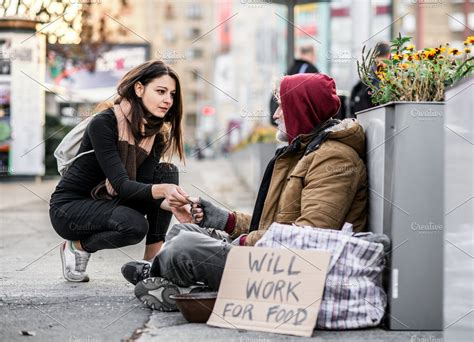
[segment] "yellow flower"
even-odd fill
[[[465,41],[465,43],[468,42],[466,43],[473,44],[474,42],[474,36],[468,36]]]
[[[399,66],[403,69],[408,69],[410,65],[407,63],[403,63]]]
[[[464,52],[467,54],[471,53],[471,49],[470,48],[466,48],[465,47]]]
[[[423,50],[422,52],[421,50],[421,55],[422,59],[427,59],[431,56],[431,52],[428,50]]]
[[[444,47],[440,46],[440,47],[435,49],[435,53],[438,54],[443,52],[447,49]]]
[[[460,55],[461,53],[461,51],[459,49],[455,48],[450,48],[448,51],[449,54],[456,56],[456,55]]]
[[[399,54],[394,54],[392,57],[393,60],[395,60],[399,61],[400,60],[402,56]]]
[[[407,46],[406,49],[406,50],[411,51],[413,51],[415,47],[414,44],[411,44]]]
[[[429,48],[428,50],[425,50],[426,58],[431,59],[432,59],[436,56],[437,52],[437,50],[433,48]]]

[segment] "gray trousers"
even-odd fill
[[[155,258],[150,273],[152,277],[162,277],[167,279],[179,286],[186,287],[199,283],[203,283],[216,292],[219,287],[228,253],[233,246],[227,233],[220,230],[209,228],[202,228],[194,224],[176,224],[166,233],[165,242],[159,253]]]

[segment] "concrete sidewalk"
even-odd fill
[[[48,201],[58,179],[40,182],[24,181],[0,183],[1,196],[0,201],[0,251],[1,255],[0,264],[1,293],[0,302],[0,328],[2,341],[15,341],[33,337],[21,336],[21,330],[35,335],[34,340],[43,341],[116,341],[129,338],[148,321],[151,311],[143,307],[133,294],[133,286],[125,281],[121,275],[120,268],[122,264],[133,259],[142,259],[144,247],[144,241],[137,245],[114,250],[99,251],[92,256],[88,268],[91,279],[90,283],[68,283],[62,278],[59,245],[63,240],[55,233],[50,223],[48,213]],[[236,209],[249,210],[253,204],[253,199],[233,174],[230,165],[224,160],[197,162],[191,159],[186,167],[180,167],[181,184],[190,194],[205,197],[228,207],[240,204]]]
[[[40,183],[24,182],[1,184],[1,204],[0,209],[1,231],[0,259],[1,275],[0,328],[3,341],[18,341],[28,339],[39,341],[115,341],[130,337],[136,328],[148,320],[150,310],[143,308],[134,297],[132,285],[124,281],[120,273],[121,264],[133,258],[140,258],[144,246],[134,246],[116,250],[109,250],[96,253],[91,259],[88,270],[91,279],[90,283],[69,283],[62,278],[59,245],[63,240],[55,233],[49,221],[47,201],[58,180],[54,180]],[[35,335],[34,337],[20,336],[21,330]]]
[[[188,324],[179,313],[160,313],[144,308],[133,294],[133,286],[125,281],[120,274],[120,265],[132,259],[141,259],[145,243],[114,250],[99,251],[92,256],[87,270],[92,280],[88,283],[67,283],[62,277],[58,246],[62,241],[50,225],[48,214],[48,201],[58,179],[39,182],[22,182],[0,183],[1,196],[0,201],[0,267],[1,271],[0,328],[2,341],[80,341],[95,342],[137,339],[141,341],[153,341],[167,338],[176,341],[224,340],[229,341],[266,341],[295,340],[302,341],[307,339],[282,335],[208,327],[204,324]],[[188,193],[211,199],[218,205],[249,212],[253,209],[254,197],[237,179],[229,162],[223,159],[199,162],[190,159],[186,167],[181,167],[181,184]],[[338,332],[316,331],[312,340],[419,341],[440,341],[443,337],[441,332],[388,332],[381,329]],[[22,332],[34,334],[34,336],[21,336]]]

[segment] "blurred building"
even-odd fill
[[[215,9],[215,1],[159,1],[147,0],[149,11],[147,19],[149,36],[152,42],[153,58],[159,58],[172,66],[179,73],[184,95],[185,123],[185,141],[193,144],[197,134],[196,128],[200,123],[200,118],[204,113],[212,114],[212,110],[205,110],[212,106],[211,97],[213,90],[212,84],[214,47],[213,42],[216,38],[217,31],[213,30],[216,24]]]
[[[214,76],[213,102],[216,108],[216,117],[204,119],[213,122],[216,132],[215,139],[221,139],[224,144],[234,145],[239,138],[249,133],[251,129],[257,125],[269,122],[269,111],[268,106],[273,86],[284,73],[286,68],[286,40],[281,38],[286,36],[286,6],[272,4],[271,2],[234,1],[219,2],[217,6],[217,20],[219,24],[216,45]]]
[[[184,122],[186,142],[192,142],[195,137],[200,115],[205,107],[211,105],[210,100],[213,67],[211,62],[214,54],[212,41],[215,33],[212,29],[215,25],[214,2],[140,0],[132,1],[113,0],[105,2],[96,2],[84,7],[83,20],[93,25],[94,29],[91,33],[91,40],[99,42],[102,34],[106,39],[102,46],[115,45],[126,48],[145,46],[149,48],[147,58],[160,59],[171,65],[180,76],[183,93],[185,115]],[[113,87],[98,92],[93,90],[91,99],[94,103],[99,95],[105,100],[113,94]],[[135,58],[136,64],[143,61],[139,58]],[[120,58],[118,53],[110,58]]]
[[[255,125],[268,124],[270,114],[268,105],[273,87],[287,70],[287,46],[293,46],[294,50],[293,55],[297,56],[299,47],[312,45],[317,53],[315,63],[319,70],[335,78],[340,93],[348,93],[357,80],[356,60],[360,55],[363,45],[374,45],[377,41],[390,39],[392,32],[390,28],[392,14],[389,0],[373,1],[341,1],[316,1],[299,4],[294,7],[294,16],[288,20],[289,2],[279,1],[232,1],[218,2],[217,11],[218,23],[227,18],[232,18],[219,28],[225,31],[225,35],[218,35],[215,76],[214,102],[217,108],[218,137],[239,125],[239,133],[232,131],[230,141],[240,134],[246,135]],[[288,44],[288,36],[294,34],[292,43]]]
[[[328,64],[328,72],[336,81],[337,86],[340,91],[347,94],[358,81],[357,62],[361,55],[363,46],[370,48],[374,47],[378,41],[390,41],[392,34],[392,28],[391,24],[393,20],[391,4],[391,0],[368,1],[370,0],[356,1],[339,0],[330,2],[330,18],[329,49],[325,54]]]
[[[181,78],[185,114],[184,123],[186,143],[193,145],[197,142],[217,142],[213,147],[234,145],[256,126],[268,124],[270,115],[269,102],[274,85],[285,74],[289,62],[300,46],[313,45],[316,52],[315,64],[321,72],[327,73],[335,79],[339,92],[347,94],[358,80],[357,65],[363,46],[370,48],[380,41],[387,41],[398,34],[413,36],[416,47],[435,46],[449,42],[459,48],[467,35],[472,35],[474,0],[432,1],[392,0],[345,0],[323,1],[213,0],[193,1],[151,0],[64,1],[48,5],[53,11],[44,18],[46,25],[36,27],[49,34],[46,61],[48,67],[45,83],[49,91],[46,97],[46,113],[67,116],[91,112],[96,103],[113,97],[116,83],[128,69],[150,58],[163,59],[177,71]],[[26,1],[11,2],[7,10],[0,8],[0,15],[6,17],[18,14],[27,16],[26,7],[17,5]],[[0,85],[3,112],[9,111],[9,91],[5,85]],[[53,17],[64,10],[63,20],[54,21]],[[77,63],[80,59],[86,68],[78,73]]]
[[[394,16],[401,19],[394,23],[394,33],[400,32],[404,35],[413,37],[415,43],[417,48],[430,47],[436,47],[447,42],[456,47],[461,48],[466,37],[473,35],[474,19],[474,0],[427,1],[394,0]]]

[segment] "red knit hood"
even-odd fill
[[[318,74],[298,74],[284,77],[280,86],[280,97],[288,139],[290,144],[299,134],[308,134],[319,124],[329,119],[336,114],[339,109],[341,104],[336,92],[336,88],[334,80],[325,74],[320,73]]]

